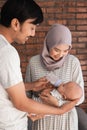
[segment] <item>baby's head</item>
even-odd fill
[[[69,81],[71,82],[64,83],[66,84],[61,84],[58,88],[58,90],[64,98],[70,100],[74,100],[78,98],[81,98],[82,94],[82,90],[80,86],[78,86],[80,85],[75,82]]]

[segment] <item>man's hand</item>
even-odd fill
[[[30,113],[29,115],[28,113],[28,117],[33,121],[35,121],[44,117],[44,115],[42,114],[34,114]]]
[[[54,89],[52,88],[46,88],[40,93],[43,95],[50,94],[50,92]]]
[[[42,90],[45,89],[49,81],[44,77],[39,79],[38,80],[33,82],[29,82],[25,83],[25,87],[26,91],[32,91],[30,90],[37,92]]]
[[[40,91],[46,88],[47,83],[48,85],[48,80],[44,77],[42,78],[41,78],[38,80],[31,83],[32,85],[32,91],[37,91],[35,92]]]

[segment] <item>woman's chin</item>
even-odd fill
[[[60,61],[63,57],[59,58],[54,58],[55,61]]]

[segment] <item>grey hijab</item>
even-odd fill
[[[57,61],[53,60],[50,56],[49,54],[49,50],[55,47],[56,46],[60,45],[61,44],[67,44],[71,47],[72,38],[70,30],[65,26],[60,24],[54,24],[50,29],[47,34],[44,41],[44,44],[41,56],[41,60],[47,69],[48,70],[53,70],[59,68],[63,66],[63,64],[68,56],[68,55],[63,57],[61,60]]]

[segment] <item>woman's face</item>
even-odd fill
[[[61,44],[57,46],[49,50],[51,51],[49,53],[51,58],[56,61],[57,60],[59,60],[63,57],[67,55],[70,49],[69,45],[65,44]]]

